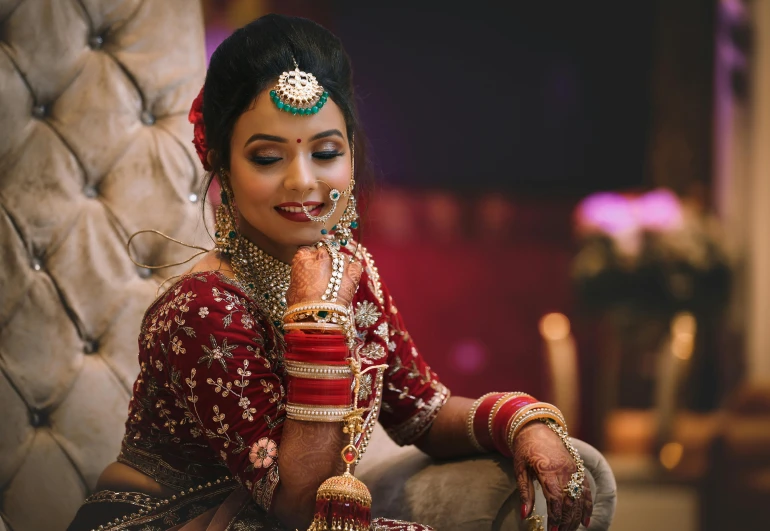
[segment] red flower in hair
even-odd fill
[[[208,162],[207,158],[208,152],[202,108],[203,104],[203,88],[202,88],[198,95],[194,100],[188,115],[188,121],[194,125],[194,136],[193,143],[205,171],[210,171],[211,167]]]

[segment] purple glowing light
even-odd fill
[[[611,192],[602,192],[588,196],[578,205],[576,213],[578,225],[583,229],[589,230],[598,230],[612,236],[623,235],[643,230],[656,231],[663,231],[674,230],[681,227],[683,220],[681,203],[675,194],[665,189],[657,189],[635,197]]]
[[[634,200],[635,214],[642,228],[653,231],[664,231],[673,230],[681,227],[683,222],[681,206],[679,199],[670,191],[666,189],[657,189],[642,195]]]
[[[620,194],[608,192],[601,192],[586,197],[578,206],[577,212],[579,224],[586,228],[599,230],[611,235],[621,234],[635,230],[637,225],[629,199]]]

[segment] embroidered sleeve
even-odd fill
[[[354,306],[356,326],[366,343],[361,352],[363,357],[374,363],[385,363],[389,365],[384,377],[382,410],[379,420],[393,440],[401,445],[411,444],[427,431],[450,395],[449,390],[442,384],[418,351],[386,287],[381,281],[379,274],[369,254],[359,246],[359,258],[363,260],[365,268]]]
[[[283,356],[276,353],[283,351],[274,338],[269,336],[240,292],[220,282],[210,284],[186,303],[174,317],[179,331],[171,340],[169,351],[165,352],[169,366],[171,386],[175,394],[185,407],[185,415],[200,428],[210,445],[235,477],[250,491],[258,504],[268,511],[278,479],[277,456],[281,430],[279,426],[284,419],[284,391],[280,378],[274,373]]]

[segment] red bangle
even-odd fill
[[[473,423],[473,431],[479,444],[483,447],[491,451],[495,448],[493,441],[488,428],[488,419],[491,412],[492,408],[499,398],[506,393],[496,393],[484,399],[477,409],[474,416]]]
[[[529,396],[519,396],[507,400],[499,407],[492,422],[492,438],[494,446],[501,454],[508,457],[512,456],[511,450],[507,445],[507,428],[510,419],[516,415],[517,411],[526,405],[537,402],[537,400]]]
[[[290,333],[285,336],[287,346],[286,359],[302,361],[322,362],[326,364],[332,362],[344,362],[349,356],[349,350],[346,343],[346,337],[341,334],[306,334]]]
[[[311,405],[342,406],[347,406],[352,403],[351,382],[351,378],[336,380],[317,380],[301,378],[289,378],[287,381],[287,402],[297,404]]]

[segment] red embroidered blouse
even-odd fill
[[[161,484],[183,490],[230,475],[251,491],[256,502],[268,511],[279,479],[278,455],[285,404],[283,355],[286,347],[283,338],[237,282],[215,271],[185,275],[150,306],[143,320],[139,340],[140,371],[133,388],[124,440],[118,460],[151,476]],[[450,394],[416,349],[391,298],[366,250],[350,242],[343,252],[355,254],[365,267],[353,304],[357,335],[365,342],[360,352],[364,366],[388,364],[379,377],[374,370],[364,375],[359,395],[359,404],[372,408],[367,415],[364,433],[356,442],[364,448],[377,417],[394,440],[402,445],[411,443],[427,430]]]

